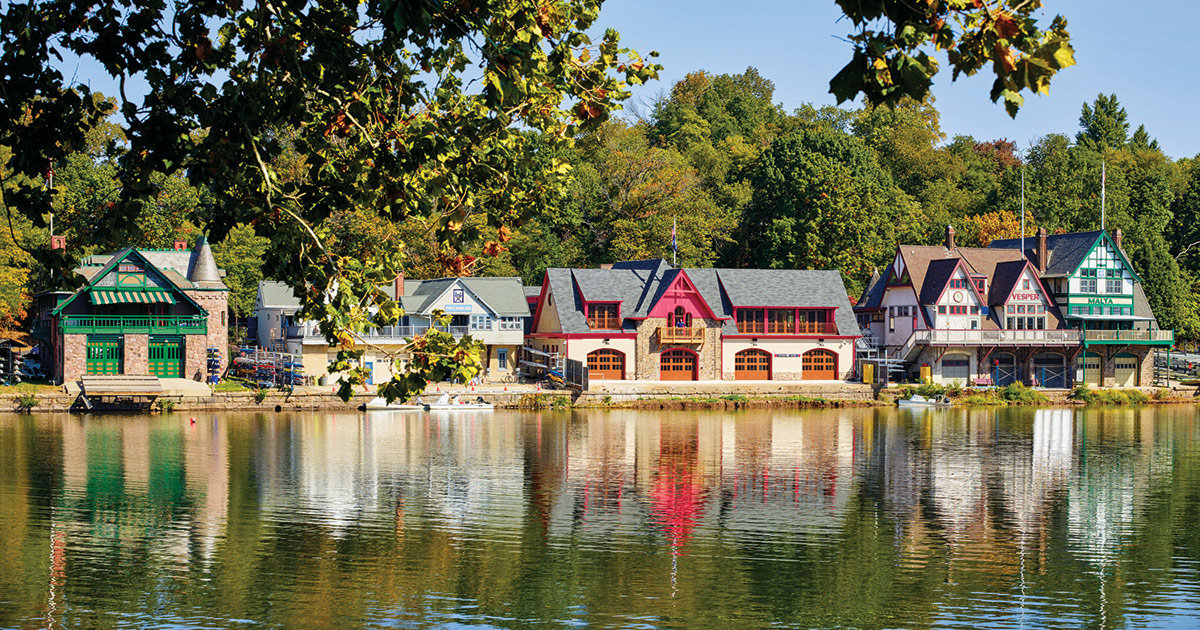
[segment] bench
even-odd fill
[[[972,385],[976,387],[990,387],[994,386],[993,379],[989,376],[985,377],[976,378],[972,380]]]

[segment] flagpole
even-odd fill
[[[1021,179],[1021,254],[1023,258],[1025,255],[1025,168],[1022,164]]]
[[[1102,213],[1101,230],[1105,231],[1106,197],[1106,161],[1102,161]]]
[[[672,266],[677,266],[677,245],[676,236],[677,218],[673,217],[672,236]]]

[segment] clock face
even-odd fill
[[[953,295],[953,299],[955,302],[959,302],[959,303],[963,301],[964,297],[963,293],[960,291],[956,291]]]

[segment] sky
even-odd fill
[[[1078,64],[1061,72],[1052,81],[1049,96],[1029,95],[1015,121],[988,98],[993,78],[990,72],[952,82],[945,62],[934,84],[935,107],[941,112],[941,128],[948,138],[968,134],[979,140],[1007,138],[1023,149],[1038,138],[1049,133],[1076,134],[1082,103],[1091,103],[1099,93],[1115,94],[1128,113],[1131,134],[1141,123],[1171,158],[1191,158],[1200,152],[1200,131],[1194,112],[1200,99],[1200,72],[1191,67],[1198,39],[1194,26],[1200,22],[1200,2],[1185,0],[1130,2],[1126,0],[1045,0],[1045,25],[1056,12],[1066,16]],[[635,88],[634,99],[647,104],[689,72],[702,69],[714,73],[739,73],[752,66],[775,84],[775,100],[789,112],[803,104],[832,105],[837,101],[828,92],[828,81],[851,59],[852,46],[842,39],[853,30],[833,0],[744,0],[734,3],[711,0],[608,0],[601,11],[600,26],[619,30],[622,44],[644,53],[657,49],[663,69],[660,81]]]

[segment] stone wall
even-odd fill
[[[62,374],[64,382],[76,381],[86,374],[87,362],[87,334],[65,334],[61,336],[63,341]]]
[[[131,375],[149,375],[148,356],[148,342],[149,336],[145,334],[125,334],[123,345],[122,374]]]
[[[203,338],[203,348],[200,354],[201,363],[198,368],[207,377],[207,348],[220,348],[221,367],[223,371],[227,359],[226,354],[228,343],[228,292],[223,290],[189,290],[187,294],[208,312],[208,331],[207,336]],[[186,357],[187,372],[186,376],[191,379],[196,372],[192,365],[192,339],[196,335],[188,335],[188,351]]]
[[[674,348],[682,348],[697,352],[697,380],[722,380],[721,365],[721,321],[712,319],[693,319],[693,325],[697,325],[702,321],[705,328],[703,344],[671,344],[664,346],[659,343],[658,328],[668,325],[666,318],[647,318],[641,322],[637,332],[636,345],[636,359],[635,363],[637,380],[659,380],[661,364],[660,360],[662,352]]]
[[[207,358],[208,338],[202,335],[184,335],[184,369],[181,377],[194,380],[197,373],[201,374],[201,380],[207,380]]]

